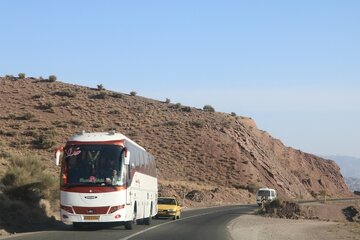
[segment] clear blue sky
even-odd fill
[[[45,76],[55,74],[60,81],[94,87],[101,83],[108,89],[128,93],[133,90],[142,96],[163,100],[168,97],[171,101],[202,108],[207,103],[222,112],[235,112],[239,115],[252,117],[257,123],[259,128],[269,132],[274,137],[280,139],[287,145],[311,153],[329,155],[337,154],[360,157],[360,1],[305,0],[299,1],[253,1],[199,0],[159,1],[63,0],[59,1],[1,0],[0,5],[0,75],[25,73],[29,76]]]

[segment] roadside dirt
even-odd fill
[[[358,213],[349,220],[347,213],[344,209],[352,208],[357,210],[360,206],[360,201],[347,201],[345,202],[337,202],[315,203],[301,204],[298,219],[293,219],[266,217],[255,215],[244,215],[236,219],[229,223],[228,228],[232,239],[254,239],[261,240],[265,239],[290,240],[304,240],[302,239],[313,240],[349,239],[360,240],[360,221],[358,221]]]
[[[252,215],[244,215],[232,221],[228,226],[229,231],[232,239],[236,240],[240,239],[255,240],[266,240],[270,239],[285,240],[315,240],[360,239],[360,225],[357,223],[350,223],[328,222],[316,220],[300,220],[284,219],[264,217]]]

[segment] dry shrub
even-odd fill
[[[100,128],[103,126],[99,123],[94,123],[93,126],[93,128]]]
[[[121,98],[124,96],[122,94],[118,93],[113,93],[109,95],[110,97],[117,98]]]
[[[52,212],[38,204],[36,205],[30,205],[26,202],[21,200],[9,198],[6,194],[0,194],[0,213],[1,211],[0,220],[1,224],[5,231],[10,232],[22,232],[38,230],[42,230],[41,226],[53,224],[56,224],[56,220],[53,216],[47,215]]]
[[[81,120],[77,119],[73,119],[69,121],[70,123],[76,126],[83,126],[84,124],[85,123]]]
[[[182,108],[182,111],[185,112],[191,112],[192,111],[191,108],[192,107],[186,106]]]
[[[32,96],[31,99],[39,99],[43,97],[41,94],[36,94]]]
[[[65,89],[65,90],[54,92],[53,95],[61,96],[64,97],[68,97],[72,98],[76,97],[76,93],[69,89]]]
[[[15,118],[18,120],[30,120],[34,118],[35,116],[33,113],[28,112],[24,113],[22,116]]]
[[[13,137],[17,136],[18,132],[16,131],[6,131],[0,130],[0,134],[8,137]]]
[[[116,109],[115,110],[111,110],[107,113],[110,114],[120,114],[120,111]]]
[[[43,133],[36,138],[33,142],[34,147],[38,148],[39,149],[48,149],[56,145],[55,138],[56,133],[54,130],[50,130],[44,133]]]
[[[101,91],[106,89],[104,88],[103,84],[99,84],[98,86],[97,84],[97,89]]]
[[[195,120],[189,123],[191,124],[191,125],[196,127],[197,128],[202,128],[204,126],[204,122],[201,120]]]
[[[8,193],[9,198],[14,197],[19,200],[26,199],[38,199],[43,198],[51,200],[55,200],[58,196],[57,183],[58,182],[57,178],[50,174],[45,172],[46,167],[40,160],[35,157],[29,156],[24,156],[10,155],[10,166],[1,179],[2,189],[4,193]]]
[[[170,121],[168,121],[164,123],[164,126],[175,126],[179,125],[179,122],[172,120]]]
[[[204,111],[213,112],[215,112],[215,109],[210,105],[205,105],[203,108]]]
[[[187,198],[185,199],[188,199],[192,201],[201,202],[204,198],[204,193],[200,192],[202,191],[195,190],[191,190],[193,191],[188,192],[185,197]]]
[[[58,182],[57,177],[51,175],[45,171],[46,167],[39,159],[31,156],[24,156],[10,155],[8,160],[10,164],[8,169],[0,180],[0,222],[2,222],[7,231],[21,231],[30,228],[36,223],[48,221],[54,222],[54,218],[49,218],[49,211],[50,202],[54,202],[58,197]],[[48,203],[47,207],[43,204]]]
[[[255,194],[256,192],[259,188],[259,186],[253,183],[251,183],[247,185],[246,188],[248,191]]]
[[[48,81],[51,82],[55,82],[57,79],[58,78],[54,75],[50,75],[48,78]]]
[[[106,92],[102,92],[98,94],[95,94],[88,97],[91,99],[107,99],[108,96]]]
[[[26,74],[24,73],[19,73],[18,75],[19,79],[24,79],[26,76]]]
[[[37,106],[38,109],[53,113],[54,111],[53,106],[54,108],[54,104],[50,101],[49,102],[41,103]]]
[[[260,210],[259,213],[262,214],[269,216],[290,219],[297,219],[300,217],[301,213],[300,207],[298,203],[287,201],[283,201],[279,199],[275,199],[274,201],[265,204],[263,209]]]

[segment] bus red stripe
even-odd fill
[[[108,186],[83,186],[67,187],[63,186],[65,187],[61,187],[61,191],[67,192],[86,193],[97,193],[114,192],[123,190],[127,189],[125,187],[121,186],[116,186],[112,187]]]
[[[112,141],[88,141],[90,142],[84,141],[68,141],[66,144],[66,146],[75,145],[96,145],[94,144],[101,145],[114,145],[123,146],[124,144],[124,140],[114,140]]]

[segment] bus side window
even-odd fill
[[[129,164],[127,168],[127,177],[130,183],[131,175],[131,164]]]
[[[139,156],[140,158],[139,153],[137,149],[134,156],[135,166],[135,167],[137,170],[140,164],[140,163],[139,160],[140,162]]]
[[[150,176],[151,175],[151,171],[152,165],[151,158],[149,154],[147,154],[147,160],[146,164],[147,168],[147,172]]]

